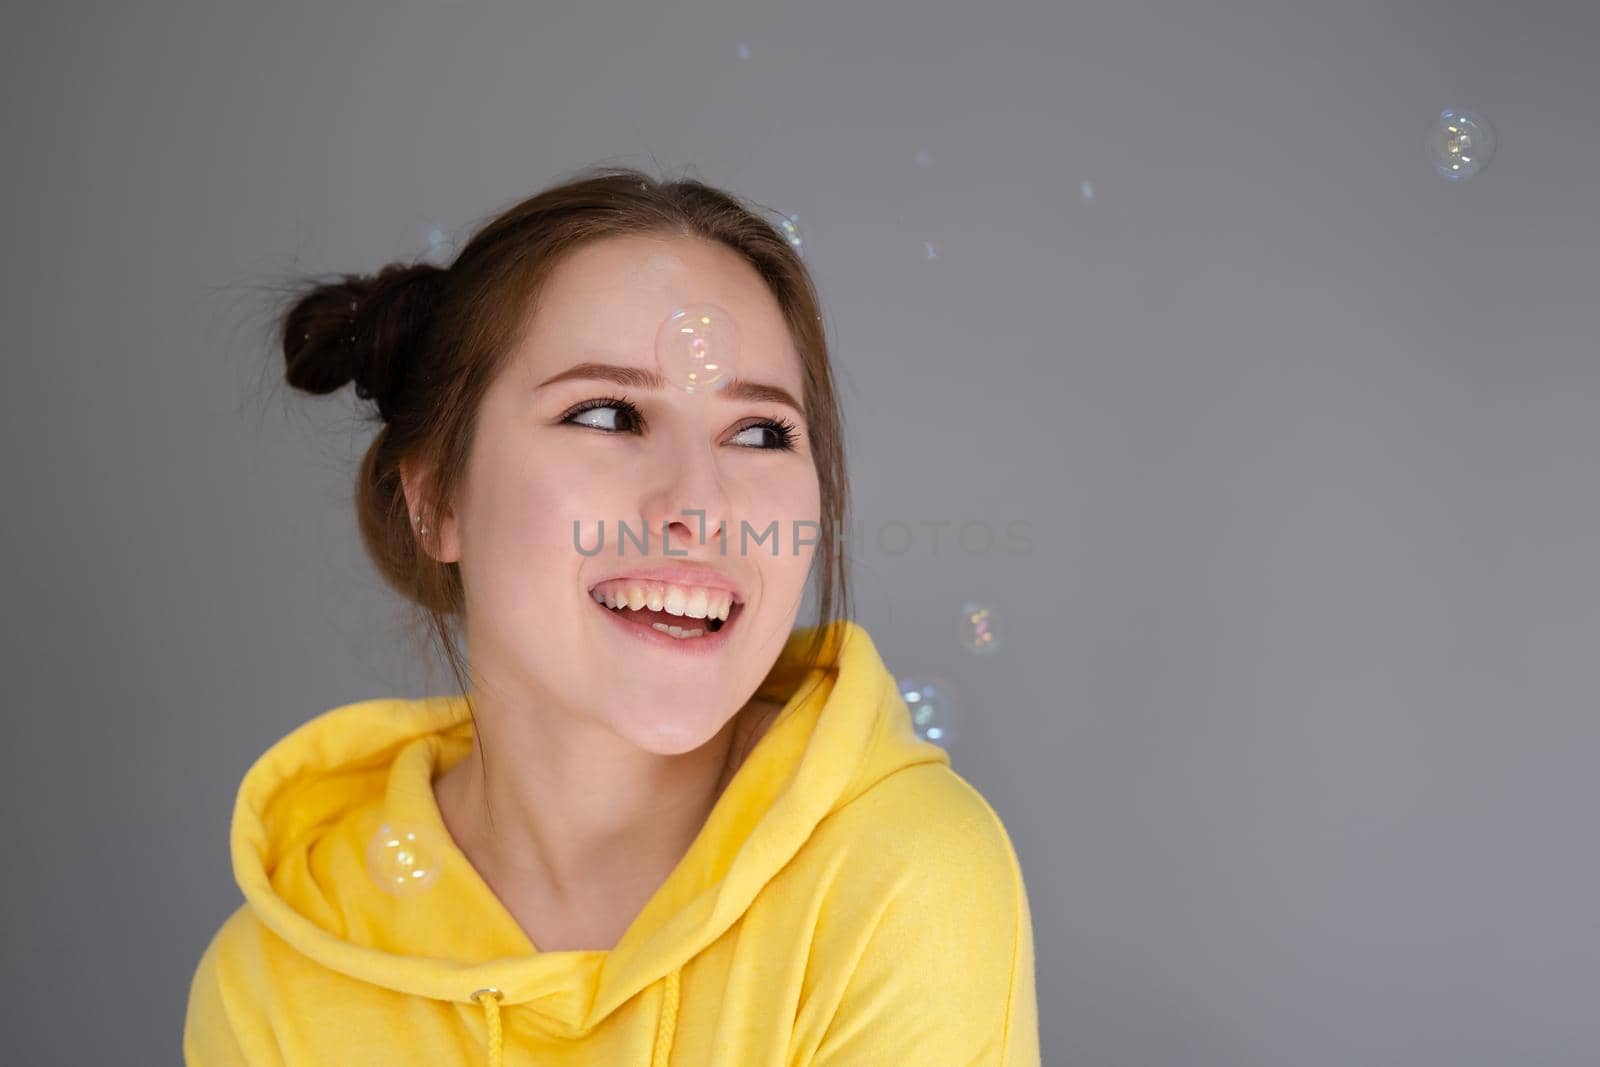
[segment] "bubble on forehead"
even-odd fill
[[[699,394],[720,389],[735,375],[739,354],[739,331],[731,315],[719,305],[704,303],[678,307],[659,326],[656,341],[656,355],[659,368],[669,385],[690,394]]]

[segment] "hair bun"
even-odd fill
[[[375,400],[384,419],[389,421],[406,370],[426,328],[445,269],[429,263],[387,265],[374,276],[345,275],[304,295],[284,318],[284,342],[287,383],[300,390],[319,395],[331,393],[353,382],[358,397]]]

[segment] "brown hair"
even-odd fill
[[[471,697],[452,628],[464,615],[464,592],[458,563],[440,563],[420,546],[402,486],[401,463],[426,474],[414,509],[433,528],[464,476],[481,398],[504,364],[539,290],[565,256],[585,243],[613,236],[677,236],[707,240],[730,248],[753,266],[774,293],[800,357],[804,382],[802,400],[820,489],[822,532],[811,567],[819,581],[817,626],[808,648],[809,663],[834,652],[821,646],[838,629],[830,623],[848,617],[847,563],[839,544],[848,506],[842,420],[815,287],[797,251],[761,209],[694,179],[658,181],[632,168],[596,165],[507,209],[475,233],[447,268],[423,261],[391,263],[372,275],[345,274],[296,286],[278,319],[288,385],[311,394],[328,394],[354,381],[356,395],[374,401],[381,426],[359,465],[355,501],[361,537],[384,580],[410,602],[441,650],[463,694]]]

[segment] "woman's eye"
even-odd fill
[[[764,424],[757,424],[746,428],[738,432],[733,439],[734,444],[761,449],[782,447],[784,443],[775,427]]]
[[[619,399],[594,401],[564,417],[561,422],[586,427],[608,434],[623,433],[636,434],[642,432],[644,418],[632,403]],[[790,451],[795,448],[797,429],[784,420],[766,420],[746,426],[736,431],[729,441],[737,447],[756,450],[777,450]]]
[[[582,410],[569,417],[567,421],[611,432],[624,432],[632,427],[634,416],[623,407],[615,405],[601,405]]]

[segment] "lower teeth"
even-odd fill
[[[649,623],[652,628],[675,638],[687,640],[703,636],[708,630],[699,628],[687,629],[673,625],[657,622]],[[716,633],[726,624],[726,620],[716,619],[708,621],[707,627],[711,633]],[[624,608],[609,608],[615,613],[619,613],[628,609]],[[604,604],[597,596],[597,601]]]
[[[700,636],[706,631],[699,629],[688,630],[658,622],[650,624],[652,628],[680,639],[688,639]]]

